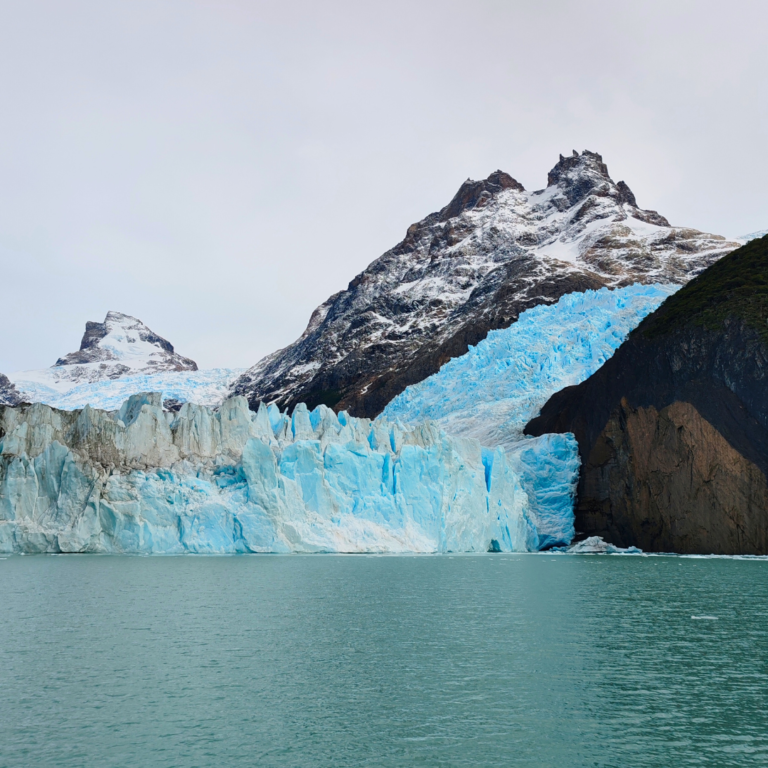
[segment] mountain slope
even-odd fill
[[[586,382],[555,394],[525,430],[530,435],[572,431],[578,440],[582,463],[576,512],[576,530],[583,535],[599,535],[620,546],[636,545],[647,551],[737,554],[768,554],[768,237],[754,240],[709,268],[643,321],[611,359]]]
[[[303,335],[295,343],[264,358],[237,381],[232,392],[247,396],[253,408],[262,400],[290,408],[299,402],[324,403],[359,416],[375,416],[407,386],[423,380],[450,359],[463,354],[493,329],[509,327],[525,309],[557,301],[563,294],[636,283],[682,283],[740,244],[685,228],[673,227],[657,212],[640,209],[625,182],[614,183],[600,155],[587,151],[561,159],[549,174],[547,189],[529,193],[509,175],[498,170],[483,181],[466,181],[448,206],[410,227],[403,241],[371,264],[347,286],[315,310]]]

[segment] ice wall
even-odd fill
[[[535,521],[537,536],[536,550],[569,543],[574,538],[574,507],[580,464],[577,441],[571,433],[563,434],[546,434],[536,438],[527,438],[505,450],[507,462],[520,481],[528,498],[529,514]]]
[[[522,430],[527,422],[536,416],[552,394],[586,379],[604,363],[645,316],[657,308],[679,286],[661,285],[633,285],[622,289],[590,291],[565,295],[556,304],[538,306],[521,314],[517,322],[505,329],[490,332],[486,338],[462,356],[449,361],[435,374],[423,381],[409,387],[385,408],[382,419],[412,424],[429,419],[450,434],[477,438],[485,446],[513,446],[523,438]]]
[[[162,410],[160,393],[132,396],[119,410],[108,412],[87,407],[73,411],[56,410],[42,404],[0,408],[0,552],[222,553],[247,552],[371,552],[522,551],[536,548],[540,537],[518,474],[502,450],[484,452],[475,440],[450,437],[428,422],[410,430],[381,421],[357,420],[320,406],[311,413],[300,405],[290,418],[273,406],[251,413],[244,398],[229,398],[217,411],[187,403],[176,414]]]

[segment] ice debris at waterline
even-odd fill
[[[553,393],[584,381],[610,357],[633,329],[679,287],[674,285],[634,285],[615,290],[602,289],[564,295],[556,304],[538,306],[522,313],[517,321],[506,329],[491,331],[486,338],[462,356],[448,361],[439,371],[420,383],[410,386],[386,407],[381,416],[385,420],[412,423],[430,419],[450,434],[477,438],[483,445],[512,447],[523,438],[522,429],[539,411]]]
[[[571,554],[643,554],[642,550],[636,547],[632,546],[625,548],[618,547],[606,541],[601,537],[597,536],[592,536],[570,546],[564,547],[556,547],[554,551],[565,552]]]
[[[245,369],[218,369],[187,371],[168,371],[130,375],[119,378],[77,383],[67,379],[56,380],[49,373],[56,369],[45,369],[41,371],[22,372],[9,376],[25,401],[46,404],[56,408],[67,410],[79,409],[89,405],[93,408],[111,410],[119,408],[126,399],[135,394],[152,391],[161,393],[163,400],[179,403],[189,402],[210,407],[218,406],[228,395],[231,384]]]
[[[108,412],[87,407],[73,411],[55,410],[43,404],[0,407],[0,552],[114,552],[137,553],[526,551],[559,537],[557,531],[566,531],[565,544],[572,534],[572,507],[561,510],[562,519],[539,518],[524,489],[524,457],[509,456],[502,450],[484,451],[475,440],[450,437],[430,423],[409,430],[395,424],[348,417],[321,406],[310,412],[300,404],[291,417],[272,406],[251,412],[244,397],[230,398],[217,411],[187,403],[177,412],[163,411],[160,393],[145,393],[129,398],[118,411]]]

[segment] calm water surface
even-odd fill
[[[751,560],[545,555],[413,557],[270,556],[147,558],[80,556],[7,558],[0,561],[0,766],[197,766],[201,767],[280,766],[768,766],[768,561]]]

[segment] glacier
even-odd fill
[[[9,376],[24,400],[36,403],[43,403],[58,409],[69,410],[79,409],[89,405],[93,408],[111,410],[119,408],[130,396],[144,392],[160,392],[163,400],[174,400],[180,403],[188,402],[213,408],[217,406],[228,397],[232,382],[238,378],[245,369],[219,369],[187,371],[168,371],[127,375],[119,378],[75,383],[66,379],[55,379],[51,373],[54,369],[20,372]]]
[[[483,446],[512,448],[524,439],[523,429],[555,392],[585,380],[609,358],[637,325],[680,286],[657,284],[647,285],[635,284],[627,287],[567,294],[551,305],[540,305],[521,313],[517,321],[506,329],[495,330],[465,354],[446,363],[432,376],[407,388],[387,405],[380,417],[384,420],[415,424],[429,419],[451,435],[477,438]]]
[[[534,549],[539,550],[569,544],[575,536],[574,521],[574,506],[581,462],[578,450],[578,443],[572,433],[560,434],[546,434],[536,438],[527,438],[504,450],[507,461],[519,480],[528,500],[530,518],[536,521],[536,540]]]
[[[503,449],[482,449],[477,440],[451,437],[429,422],[408,429],[388,422],[352,418],[319,405],[312,413],[299,404],[290,416],[273,405],[250,411],[244,397],[229,398],[216,410],[187,402],[178,412],[163,411],[161,393],[134,394],[114,412],[87,407],[69,412],[40,404],[0,407],[0,551],[32,553],[87,552],[122,553],[355,552],[435,552],[526,551],[539,548],[537,519],[517,471]]]
[[[554,391],[583,380],[609,358],[630,331],[678,287],[671,285],[637,285],[566,295],[555,304],[530,309],[509,328],[491,333],[485,340],[394,400],[376,420],[356,419],[321,405],[311,412],[301,403],[290,415],[273,404],[251,412],[244,397],[223,398],[237,371],[168,371],[74,384],[14,377],[23,394],[37,403],[0,407],[0,552],[87,552],[157,554],[265,552],[451,552],[530,551],[568,545],[574,537],[573,508],[579,469],[578,447],[572,434],[524,438],[522,429]],[[175,412],[162,407],[169,398],[178,401]]]
[[[528,498],[531,517],[537,521],[537,550],[570,543],[575,534],[573,508],[580,464],[577,442],[572,434],[553,434],[535,438],[523,436],[523,429],[554,392],[585,380],[607,360],[645,316],[655,309],[680,286],[663,284],[633,285],[627,287],[567,294],[554,304],[537,306],[522,313],[517,322],[505,329],[494,331],[464,355],[447,362],[437,373],[410,387],[390,402],[379,418],[386,421],[415,424],[429,420],[454,437],[472,437],[490,449],[502,447]]]
[[[764,237],[768,234],[768,229],[757,231],[747,234],[738,237],[734,239],[739,242],[746,243],[752,240]]]

